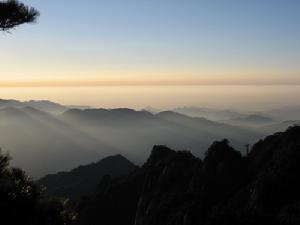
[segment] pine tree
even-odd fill
[[[17,26],[26,23],[31,23],[36,21],[39,15],[39,13],[35,8],[27,6],[24,4],[16,0],[9,0],[5,1],[1,1],[0,4],[0,30],[4,31],[8,31]]]

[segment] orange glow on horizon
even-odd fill
[[[248,76],[244,78],[240,76],[219,76],[201,77],[189,75],[185,76],[148,76],[138,76],[102,76],[98,78],[93,77],[69,79],[71,78],[55,79],[40,79],[6,80],[0,80],[0,87],[78,87],[115,86],[180,86],[203,85],[300,85],[300,78],[296,76],[282,77],[272,78],[264,76]]]

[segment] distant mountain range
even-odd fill
[[[274,109],[264,112],[265,115],[269,115],[271,117],[277,120],[283,121],[288,120],[300,120],[300,105],[296,105],[294,106],[290,106],[279,108]]]
[[[175,149],[190,149],[197,157],[203,157],[205,150],[213,141],[227,138],[231,141],[232,145],[244,153],[246,144],[253,143],[260,138],[272,132],[283,130],[294,123],[290,121],[276,121],[264,113],[257,115],[242,115],[238,113],[225,111],[227,116],[223,115],[224,111],[219,111],[219,118],[231,118],[230,120],[219,122],[202,117],[189,116],[173,111],[165,111],[157,113],[151,113],[144,110],[138,111],[131,109],[94,109],[86,107],[71,108],[48,101],[30,101],[24,102],[13,100],[0,100],[0,145],[3,150],[9,152],[13,158],[13,165],[23,168],[34,178],[38,178],[46,174],[69,170],[79,165],[91,163],[110,155],[121,154],[135,163],[140,164],[148,157],[147,149],[151,148],[154,144],[165,145]],[[248,126],[255,123],[255,127]]]
[[[67,110],[69,108],[60,104],[51,102],[52,101],[42,100],[37,101],[33,100],[28,101],[8,100],[0,99],[0,109],[2,109],[8,107],[21,108],[28,107],[32,107],[37,109],[40,110],[51,113],[55,113],[56,114],[61,113]]]
[[[232,110],[223,110],[210,108],[190,107],[183,107],[179,108],[176,108],[172,110],[172,111],[180,113],[188,116],[195,117],[203,117],[208,119],[217,121],[228,120],[236,118],[245,116],[245,114]]]
[[[137,111],[129,109],[114,109],[110,110],[104,109],[93,109],[83,110],[73,109],[62,114],[63,120],[77,127],[97,139],[101,138],[104,142],[109,143],[113,148],[118,150],[127,157],[135,162],[140,162],[146,159],[147,153],[145,149],[149,149],[154,143],[163,144],[180,149],[191,149],[197,156],[203,156],[204,150],[216,139],[227,137],[231,140],[234,145],[244,150],[245,143],[251,142],[262,135],[256,132],[222,123],[215,122],[202,118],[194,118],[170,111],[162,112],[155,115],[145,111]]]
[[[137,111],[129,109],[115,109],[111,110],[101,109],[89,109],[85,110],[71,109],[57,115],[47,113],[31,107],[20,108],[8,107],[0,109],[0,146],[11,154],[13,158],[12,164],[24,169],[36,178],[49,173],[54,173],[61,170],[69,170],[80,164],[86,164],[109,155],[121,154],[138,164],[145,160],[148,155],[147,149],[151,148],[155,143],[168,145],[180,149],[191,149],[194,154],[202,157],[205,149],[215,140],[227,137],[231,140],[233,144],[243,150],[245,143],[251,142],[259,138],[261,134],[257,132],[199,118],[188,117],[174,112],[164,112],[154,115],[145,111]]]
[[[242,117],[240,117],[225,121],[223,122],[228,123],[234,125],[241,126],[258,127],[269,125],[275,122],[272,118],[266,116],[254,114],[250,115],[249,115]]]
[[[290,106],[257,112],[243,112],[235,110],[229,110],[200,107],[183,107],[172,109],[172,111],[180,113],[188,116],[195,117],[204,117],[211,120],[218,121],[222,121],[233,120],[239,118],[244,118],[248,116],[257,115],[269,118],[275,121],[298,120],[300,120],[300,105],[296,105],[294,106]],[[158,110],[148,107],[152,111],[156,111]]]
[[[38,177],[48,173],[52,173],[58,170],[67,170],[81,164],[89,163],[104,156],[115,154],[105,143],[101,143],[101,141],[91,137],[83,132],[53,115],[30,107],[20,108],[9,108],[0,109],[0,146],[4,151],[8,151],[13,158],[12,164],[20,167],[28,171],[31,176]]]

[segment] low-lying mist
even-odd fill
[[[274,119],[269,115],[251,115],[219,110],[214,110],[210,115],[219,115],[215,119],[211,117],[209,121],[200,113],[204,111],[208,115],[209,111],[198,108],[179,110],[181,112],[165,111],[157,113],[151,113],[147,111],[137,111],[130,109],[73,109],[50,102],[40,102],[16,104],[9,104],[9,100],[0,104],[0,145],[3,150],[9,152],[13,159],[13,165],[23,168],[36,179],[46,174],[71,169],[79,165],[93,162],[110,155],[121,154],[137,164],[141,164],[148,156],[153,145],[166,145],[178,150],[189,150],[197,156],[202,157],[210,144],[216,140],[228,138],[234,147],[245,153],[245,146],[270,133],[284,129],[298,121],[287,121]]]

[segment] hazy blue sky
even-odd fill
[[[5,58],[6,66],[2,67],[1,77],[4,73],[16,76],[38,77],[42,74],[47,77],[76,76],[88,75],[93,77],[102,75],[119,74],[142,75],[162,75],[171,74],[205,76],[212,74],[224,75],[235,74],[241,75],[245,74],[257,76],[268,74],[285,76],[289,73],[298,74],[300,67],[300,0],[204,0],[107,0],[50,0],[23,0],[41,11],[41,17],[35,26],[27,25],[16,29],[12,35],[1,35],[0,39],[2,43],[0,57]],[[21,62],[22,67],[11,69],[10,65],[16,62]]]
[[[1,62],[0,73],[0,87],[45,86],[139,85],[146,85],[235,84],[300,84],[300,0],[294,0],[147,0],[22,0],[27,4],[35,7],[42,13],[37,24],[20,26],[10,34],[0,34],[0,58]]]

